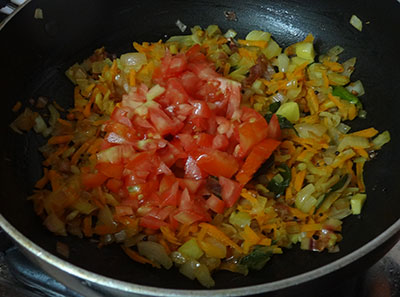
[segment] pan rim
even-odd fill
[[[229,289],[193,290],[170,289],[154,287],[136,284],[118,280],[95,273],[79,267],[54,255],[40,247],[26,237],[13,226],[0,213],[0,226],[15,241],[29,252],[42,260],[58,269],[83,280],[102,286],[124,292],[131,293],[154,296],[210,296],[210,294],[217,296],[238,296],[271,292],[281,289],[290,287],[308,282],[336,271],[356,261],[378,247],[400,231],[400,218],[382,233],[366,244],[356,250],[345,256],[328,264],[315,269],[295,276],[280,280],[263,284]]]
[[[138,294],[150,296],[210,296],[237,296],[270,292],[308,282],[336,271],[352,263],[361,258],[388,240],[393,236],[400,231],[400,218],[382,233],[366,244],[347,255],[326,265],[320,267],[316,269],[288,278],[263,284],[227,289],[193,290],[170,289],[141,285],[118,280],[95,273],[79,267],[52,254],[39,246],[25,236],[18,230],[0,214],[0,227],[16,242],[27,251],[46,263],[64,272],[81,279],[110,289],[114,289],[122,292]],[[16,9],[13,14],[6,18],[0,25],[0,31],[20,11],[33,0],[28,0]]]

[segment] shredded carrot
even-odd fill
[[[361,192],[365,192],[365,186],[364,182],[363,173],[364,163],[366,162],[360,162],[356,163],[356,170],[357,180],[357,184]]]
[[[52,103],[56,109],[62,112],[65,112],[65,109],[59,105],[56,101],[52,101],[54,102]]]
[[[81,146],[73,155],[71,159],[71,165],[76,165],[78,163],[79,159],[84,152],[89,148],[90,144],[91,143],[86,142],[81,145]]]
[[[129,73],[129,85],[131,86],[135,86],[136,84],[136,71],[133,69],[131,69]]]
[[[321,72],[323,80],[323,85],[325,88],[329,88],[329,86],[330,82],[328,77],[326,71],[323,71]]]
[[[259,245],[270,246],[272,242],[273,241],[269,238],[264,238],[258,242]]]
[[[176,245],[181,245],[181,244],[175,236],[175,234],[171,231],[169,227],[165,226],[161,226],[160,229],[165,239],[171,243],[175,244]]]
[[[325,60],[323,63],[323,65],[327,67],[331,70],[335,72],[339,72],[339,73],[344,71],[344,68],[340,63],[328,61],[329,60]]]
[[[355,105],[354,104],[350,104],[349,106],[348,113],[348,119],[350,120],[354,120],[357,115],[357,109]]]
[[[336,105],[343,116],[347,115],[346,109],[344,105],[338,97],[334,96],[330,93],[329,92],[328,97],[335,105]]]
[[[223,72],[224,76],[228,76],[229,74],[229,73],[231,66],[229,63],[225,63]]]
[[[164,238],[160,237],[159,239],[159,243],[163,246],[165,250],[168,255],[171,253],[171,249],[169,248],[168,244],[165,240]]]
[[[252,46],[256,47],[265,48],[267,47],[268,43],[267,41],[262,41],[248,40],[244,40],[240,39],[239,38],[238,43],[245,46]]]
[[[42,178],[37,181],[34,187],[39,189],[43,189],[49,181],[48,174],[48,169],[46,168],[44,168],[44,174]]]
[[[236,250],[241,253],[242,252],[242,248],[240,247],[233,241],[223,232],[213,225],[206,223],[200,223],[199,227],[204,228],[207,230],[207,234],[217,239],[223,243],[224,244],[230,246]]]
[[[13,105],[12,111],[15,112],[19,111],[22,106],[22,103],[19,101],[18,100],[14,106]]]
[[[315,93],[313,89],[309,88],[311,89],[308,89],[306,98],[308,106],[312,115],[317,113],[319,109],[319,103],[318,98]]]
[[[84,217],[83,222],[83,232],[86,237],[91,237],[93,235],[92,226],[92,216],[89,215],[89,216]]]
[[[239,48],[238,51],[240,56],[247,58],[254,61],[258,58],[257,57],[256,53],[247,49],[243,48]]]
[[[367,128],[369,129],[366,129],[351,133],[351,135],[356,136],[364,137],[369,138],[371,138],[375,136],[379,133],[376,129],[372,128]]]
[[[305,232],[314,231],[322,230],[322,224],[305,224],[300,226],[301,232]]]
[[[366,158],[367,160],[369,157],[369,156],[366,150],[362,148],[356,148],[354,149],[356,153],[362,157]]]
[[[154,267],[160,268],[160,266],[156,264],[152,261],[144,257],[143,257],[136,252],[129,248],[124,246],[121,246],[121,247],[126,254],[133,260],[139,263],[144,264],[149,264],[153,266]]]
[[[303,185],[304,180],[306,175],[306,170],[301,170],[303,171],[298,172],[296,176],[295,182],[294,183],[294,187],[297,192],[300,191]]]
[[[48,141],[49,144],[61,144],[68,143],[75,137],[72,135],[61,135],[59,136],[55,136],[51,137]]]
[[[72,127],[72,126],[71,122],[60,118],[58,118],[57,121],[61,124],[67,127]]]
[[[91,113],[91,107],[94,102],[97,95],[100,92],[99,89],[96,88],[92,93],[92,94],[89,101],[86,105],[83,111],[83,115],[86,117],[89,117]]]
[[[53,170],[49,170],[48,173],[48,178],[50,181],[52,189],[53,192],[58,191],[61,187],[61,176],[57,171]]]

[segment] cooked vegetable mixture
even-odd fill
[[[269,32],[252,31],[243,39],[235,39],[236,32],[229,29],[224,35],[216,25],[210,25],[205,31],[196,25],[188,36],[174,36],[165,42],[133,44],[135,51],[114,57],[101,48],[81,64],[75,64],[65,73],[75,86],[73,108],[66,110],[42,97],[35,101],[37,113],[28,108],[10,125],[17,132],[33,129],[49,139],[40,150],[43,154],[44,175],[36,184],[32,200],[37,214],[43,218],[45,226],[53,233],[64,236],[68,234],[97,239],[100,246],[117,243],[133,261],[169,269],[173,266],[190,279],[196,279],[205,287],[214,287],[212,272],[221,269],[244,274],[263,268],[273,254],[281,254],[283,250],[299,243],[303,250],[338,252],[342,222],[346,216],[359,214],[366,199],[363,171],[364,165],[391,138],[387,131],[380,134],[373,128],[352,132],[346,123],[358,117],[365,118],[366,114],[359,97],[365,93],[361,81],[349,82],[357,59],[338,62],[338,56],[344,49],[336,46],[316,59],[312,35],[284,49],[273,40]],[[46,118],[43,111],[46,105],[50,115]],[[20,103],[13,108],[15,112],[21,107]]]

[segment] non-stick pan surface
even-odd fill
[[[324,274],[337,268],[335,261],[352,254],[396,223],[400,216],[400,178],[399,137],[400,83],[398,49],[398,37],[400,29],[400,4],[395,1],[305,1],[261,1],[256,0],[206,1],[149,1],[65,0],[51,1],[40,0],[31,2],[6,24],[0,32],[1,132],[2,137],[0,214],[18,230],[30,240],[46,250],[56,255],[55,247],[57,240],[66,243],[70,248],[69,263],[104,276],[137,284],[165,288],[188,289],[203,289],[199,284],[184,277],[175,268],[170,271],[156,269],[132,262],[126,257],[118,246],[113,245],[99,249],[95,243],[73,237],[57,237],[46,230],[33,212],[32,205],[26,198],[31,192],[34,184],[41,174],[41,158],[37,149],[45,140],[31,131],[23,136],[13,133],[8,126],[15,116],[10,110],[18,99],[28,105],[27,100],[32,97],[45,96],[54,99],[62,106],[70,107],[72,103],[73,86],[64,75],[64,71],[72,64],[89,56],[94,49],[104,45],[109,52],[120,54],[132,50],[132,41],[155,41],[181,33],[174,23],[179,19],[188,26],[218,24],[224,31],[233,27],[243,38],[249,30],[258,29],[269,31],[280,44],[284,46],[303,39],[310,32],[316,37],[316,49],[322,53],[336,44],[344,47],[343,59],[356,56],[358,60],[353,79],[361,79],[367,91],[362,100],[368,115],[366,120],[358,119],[351,124],[354,130],[369,127],[390,131],[393,140],[366,167],[365,182],[367,186],[368,198],[361,216],[352,216],[344,220],[343,230],[344,240],[340,244],[340,252],[335,254],[306,252],[296,248],[285,251],[284,255],[274,257],[262,271],[243,276],[227,272],[215,273],[216,289],[241,287],[268,283],[289,278],[325,266]],[[364,20],[364,29],[360,33],[348,23],[352,13]],[[33,18],[35,8],[42,8],[45,19],[39,20]],[[229,21],[224,14],[228,11],[235,11],[238,21]]]

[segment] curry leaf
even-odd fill
[[[267,186],[267,189],[274,193],[274,194],[278,196],[283,194],[288,186],[289,186],[291,179],[291,172],[289,167],[285,164],[280,164],[282,165],[278,166],[279,173],[273,177]]]
[[[239,264],[247,266],[248,269],[257,270],[261,270],[265,265],[273,254],[272,249],[271,247],[261,246],[255,246],[252,252],[245,256],[240,260]]]

